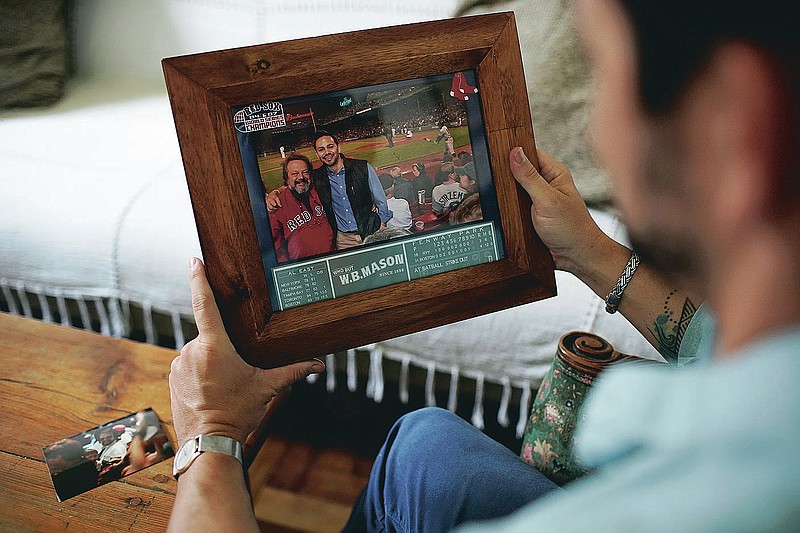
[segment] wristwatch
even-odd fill
[[[212,452],[223,453],[234,457],[241,463],[243,463],[242,447],[239,441],[230,437],[211,435],[199,435],[183,443],[175,457],[173,465],[173,474],[176,479],[187,470],[198,456],[205,452]]]

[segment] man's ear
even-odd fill
[[[784,210],[788,202],[785,177],[790,160],[790,132],[791,110],[786,88],[779,67],[765,53],[750,45],[739,41],[721,45],[715,52],[698,80],[708,104],[707,113],[703,113],[706,123],[696,125],[704,131],[706,154],[715,163],[706,168],[716,169],[717,175],[707,177],[716,182],[715,192],[719,200],[719,212],[711,213],[721,223],[746,224],[763,217],[770,217]]]

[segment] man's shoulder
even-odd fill
[[[291,189],[287,186],[285,186],[279,189],[278,196],[282,204],[282,205],[286,206],[286,201],[297,201],[291,193]]]
[[[329,189],[330,185],[329,177],[326,165],[321,165],[321,166],[312,170],[312,180],[314,184],[314,188],[321,192],[324,189]]]

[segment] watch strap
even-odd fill
[[[239,441],[230,437],[211,435],[197,435],[198,444],[197,451],[202,453],[207,451],[227,454],[236,458],[241,463],[243,463],[243,458],[242,447]]]
[[[184,464],[176,457],[173,469],[173,473],[176,478],[187,470],[198,456],[203,453],[208,452],[222,453],[234,457],[243,465],[243,455],[241,443],[235,439],[229,437],[214,435],[198,435],[183,444],[177,455],[181,457],[189,456]]]

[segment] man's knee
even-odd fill
[[[536,494],[529,495],[527,488],[538,473],[509,450],[486,436],[466,421],[451,412],[438,408],[425,408],[405,415],[395,424],[376,463],[371,481],[375,489],[372,500],[371,523],[391,524],[398,531],[446,531],[465,520],[491,518],[507,515],[535,498]]]
[[[466,460],[457,451],[473,448],[475,441],[487,441],[494,443],[469,423],[451,412],[437,407],[428,407],[406,414],[397,421],[387,437],[381,459],[386,462],[386,467],[390,470],[395,469],[405,472],[411,476],[416,476],[413,471],[430,469],[432,465],[452,464],[455,468],[460,461]]]
[[[406,414],[396,421],[385,441],[382,459],[389,462],[403,462],[412,457],[415,463],[423,462],[430,453],[435,455],[438,447],[437,443],[443,436],[443,430],[455,423],[462,423],[461,419],[449,411],[436,407],[426,407]]]
[[[398,440],[405,446],[413,449],[415,441],[423,441],[419,444],[428,445],[442,434],[443,429],[457,425],[468,425],[462,419],[450,411],[437,407],[425,407],[409,413],[401,417],[394,425],[389,436],[392,446]]]
[[[457,415],[447,410],[437,407],[425,407],[406,414],[395,423],[405,428],[409,427],[414,428],[440,424],[446,421],[448,422],[454,419],[458,419]]]

